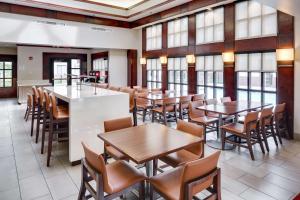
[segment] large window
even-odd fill
[[[2,62],[1,60],[0,65],[0,88],[6,87],[4,88],[12,87],[12,62]]]
[[[162,25],[160,24],[158,25],[152,26],[147,28],[146,31],[146,49],[149,50],[154,50],[161,49],[162,47]]]
[[[196,34],[196,42],[197,44],[201,44],[215,42],[220,42],[224,41],[224,8],[222,7],[223,8],[218,8],[213,10],[204,12],[197,14],[196,19],[196,29],[197,27]]]
[[[174,47],[187,46],[188,44],[188,17],[185,17],[183,18],[168,22],[168,47],[170,48]]]
[[[108,69],[108,59],[106,58],[100,58],[93,60],[93,70],[96,71],[100,71],[100,80],[101,82],[105,82],[107,81]]]
[[[81,60],[79,59],[71,59],[71,74],[75,76],[72,76],[72,85],[74,85],[78,82],[80,82],[80,78],[79,78],[81,73],[80,72],[80,66]]]
[[[216,98],[220,99],[219,98],[223,97],[223,86],[224,88],[223,79],[223,66],[224,68],[222,57],[221,55],[216,55],[214,56],[198,56],[196,59],[197,82],[197,93],[200,94],[206,94],[206,99]]]
[[[257,37],[270,36],[277,35],[277,10],[254,1],[244,1],[236,4],[236,15],[235,20],[236,28],[235,39],[243,39]]]
[[[168,88],[169,90],[173,90],[177,93],[187,94],[188,92],[188,69],[187,71],[188,65],[185,57],[182,58],[168,58]]]
[[[266,53],[239,54],[236,55],[236,67],[235,65],[237,76],[237,96],[238,100],[252,101],[265,103],[269,103],[276,104],[276,95],[277,67],[276,56],[275,52],[270,52]]]
[[[162,72],[161,68],[161,64],[160,59],[147,59],[147,85],[148,89],[161,88]]]

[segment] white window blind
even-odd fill
[[[185,17],[183,18],[168,22],[168,46],[169,48],[183,46],[187,46],[188,44],[188,17]]]
[[[197,56],[196,59],[196,71],[223,71],[224,66],[223,62],[222,57],[221,55],[215,55],[213,56]]]
[[[243,71],[262,72],[276,72],[277,70],[276,52],[269,52],[267,53],[261,53],[241,54],[236,54],[235,57],[236,57],[235,62],[235,71]]]
[[[155,25],[147,28],[146,31],[146,50],[154,50],[161,49],[162,47],[162,26],[160,23],[159,25]]]
[[[277,35],[277,10],[268,6],[263,5],[255,1],[244,1],[236,4],[235,11],[236,9],[235,16],[235,25],[236,29],[235,36],[236,39],[244,39],[256,37],[260,37]]]
[[[200,13],[196,15],[196,44],[201,44],[215,42],[220,42],[224,40],[224,9],[223,7],[212,10]]]
[[[185,57],[183,58],[168,58],[168,70],[187,70],[188,65]]]
[[[99,58],[94,60],[93,61],[93,70],[96,71],[108,71],[108,62],[107,58]]]

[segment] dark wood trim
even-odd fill
[[[162,91],[165,92],[165,90],[168,90],[168,75],[167,64],[162,64]]]
[[[105,52],[100,52],[91,54],[91,61],[92,61],[99,58],[108,58],[108,52],[107,51]]]
[[[235,52],[248,52],[248,53],[252,52],[263,51],[276,50],[277,46],[277,36],[273,36],[271,37],[267,37],[257,38],[242,40],[236,40],[235,43]]]
[[[225,63],[224,66],[224,70],[223,74],[224,78],[224,96],[228,96],[231,97],[232,100],[236,100],[238,98],[236,98],[235,81],[235,72],[234,63]]]
[[[147,70],[146,65],[142,65],[142,87],[147,87]]]
[[[137,50],[127,50],[127,85],[131,87],[136,86],[137,84]]]
[[[188,64],[188,93],[191,94],[196,94],[197,92],[197,74],[195,70],[195,64]]]
[[[0,61],[11,61],[12,63],[13,74],[12,75],[12,87],[8,88],[0,88],[0,98],[16,98],[17,96],[17,55],[2,55],[1,53],[0,57]]]
[[[27,6],[12,4],[8,3],[0,2],[0,12],[4,12],[8,13],[26,15],[38,17],[48,18],[62,20],[71,21],[101,25],[120,27],[126,28],[130,28],[130,23],[125,21],[116,20],[104,18],[97,17],[71,13],[40,8],[36,8]]]

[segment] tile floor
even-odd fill
[[[17,104],[15,99],[4,100],[0,100],[0,200],[76,200],[80,183],[80,166],[71,167],[68,161],[68,157],[65,143],[54,144],[54,155],[51,161],[51,167],[46,168],[46,154],[40,155],[40,143],[35,144],[34,139],[30,137],[30,122],[25,122],[23,118],[25,107]],[[223,151],[221,157],[219,164],[222,171],[222,196],[224,200],[287,200],[292,199],[296,194],[300,192],[300,142],[292,141],[284,141],[284,145],[277,148],[270,138],[271,152],[264,155],[260,152],[259,147],[255,147],[255,151],[256,161],[251,161],[248,152],[242,149],[241,150]],[[205,146],[206,156],[215,150]],[[126,199],[135,199],[134,196],[129,194]]]

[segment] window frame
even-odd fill
[[[175,67],[172,68],[174,69],[169,69],[169,67],[168,66],[167,73],[167,84],[168,90],[173,90],[174,90],[177,94],[176,86],[178,85],[180,86],[180,90],[179,93],[183,94],[184,88],[185,86],[187,89],[186,93],[187,91],[188,93],[188,65],[186,62],[186,66],[187,68],[185,70],[180,68],[180,69],[175,69]],[[167,59],[169,64],[169,59],[175,59],[173,60],[180,58],[180,62],[181,63],[183,59],[187,59],[184,57],[172,57]],[[180,82],[178,84],[176,81],[176,73],[179,73],[180,78]],[[187,75],[186,83],[183,81],[184,73],[185,71]],[[173,75],[173,81],[170,81],[170,76],[171,72]],[[172,84],[175,87],[172,89],[171,87]],[[180,66],[181,67],[182,65],[180,63]]]
[[[159,58],[149,58],[151,59],[147,59],[147,65],[148,63],[148,62],[152,62],[152,60],[156,60],[156,69],[150,69],[146,68],[146,69],[147,79],[146,77],[147,88],[150,89],[159,88],[163,87],[162,86],[162,68],[158,69],[157,65],[161,65],[160,60]],[[156,80],[148,80],[148,74],[151,73],[151,79],[152,79],[154,70],[156,73]],[[158,79],[160,73],[160,82]],[[149,83],[151,86],[150,88],[149,87]],[[155,86],[154,88],[153,86],[154,84]],[[152,63],[151,66],[152,68]]]
[[[146,51],[157,50],[162,49],[162,24],[156,24],[151,26],[150,26],[146,28]],[[151,33],[153,28],[154,29],[155,28],[156,30],[156,35],[154,36],[150,35],[152,36],[147,35],[149,29]],[[151,44],[151,48],[149,48],[150,46],[148,42],[149,41],[149,39],[152,44],[154,39],[156,46],[154,47],[153,48]],[[157,46],[157,41],[159,41],[160,39],[160,46]],[[160,31],[158,34],[157,29],[159,27],[160,27]]]
[[[3,78],[0,78],[0,82],[1,81],[3,86],[0,86],[0,88],[12,88],[13,86],[13,62],[11,61],[2,60],[4,61],[0,61],[1,64],[2,62],[3,69],[0,69],[0,72],[1,70],[3,74]],[[6,78],[5,73],[7,71],[11,71],[11,76],[10,78]],[[5,80],[11,80],[11,84],[10,86],[6,86],[5,82],[7,81]],[[6,63],[11,63],[11,69],[6,69]]]
[[[189,41],[189,20],[188,16],[185,16],[178,19],[172,20],[167,22],[167,48],[171,48],[182,47],[188,46],[189,44],[188,39]],[[175,35],[179,33],[180,43],[179,45],[175,45]],[[182,30],[181,26],[182,22],[182,20],[187,20],[186,27],[187,25],[186,30]],[[175,30],[175,23],[178,21],[180,21],[180,29],[177,33]],[[182,44],[181,38],[184,33],[186,33],[186,44]],[[174,32],[170,33],[170,28],[169,30],[170,24],[171,23],[173,23],[174,28]],[[170,37],[173,36],[173,46],[170,46]]]

